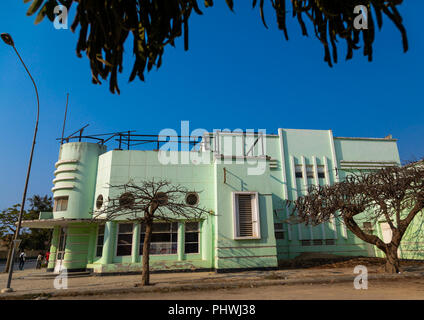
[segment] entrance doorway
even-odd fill
[[[54,270],[55,273],[60,273],[63,268],[63,263],[65,254],[66,242],[66,229],[62,227],[61,226],[59,233],[59,238],[57,250],[55,267]]]

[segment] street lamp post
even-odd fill
[[[35,147],[37,131],[38,131],[39,113],[39,101],[38,90],[35,82],[33,78],[18,52],[16,48],[13,40],[9,33],[2,33],[1,38],[6,44],[12,46],[19,59],[23,65],[31,80],[34,86],[37,100],[37,114],[35,127],[32,145],[28,167],[23,195],[18,219],[18,224],[14,236],[13,240],[14,244],[12,248],[12,253],[11,258],[9,262],[9,270],[7,284],[6,288],[2,289],[2,292],[10,292],[14,290],[10,287],[12,278],[14,264],[15,246],[19,243],[18,239],[21,226],[22,219],[26,197],[29,178],[31,169],[34,147]]]

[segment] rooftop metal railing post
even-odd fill
[[[128,131],[128,138],[127,139],[128,143],[127,150],[130,150],[130,131]]]

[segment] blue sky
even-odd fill
[[[353,60],[345,62],[343,58],[345,51],[340,49],[340,62],[331,70],[323,60],[323,49],[314,37],[302,37],[297,23],[289,18],[289,41],[284,41],[282,32],[277,29],[273,13],[268,6],[266,13],[269,30],[265,29],[261,22],[258,10],[251,10],[250,1],[235,1],[235,14],[227,9],[223,1],[216,1],[215,6],[204,10],[204,16],[193,15],[190,26],[190,51],[184,52],[182,40],[165,51],[163,67],[148,73],[145,84],[137,80],[127,83],[132,64],[131,46],[126,47],[124,70],[119,79],[121,95],[111,95],[106,81],[100,86],[92,84],[88,59],[75,56],[77,35],[68,30],[56,30],[48,20],[34,26],[34,17],[25,16],[28,5],[16,0],[4,0],[3,8],[0,12],[0,32],[10,32],[22,56],[38,84],[41,105],[40,124],[28,194],[51,194],[54,165],[58,156],[59,144],[55,139],[61,135],[66,93],[71,93],[66,133],[71,133],[89,122],[87,133],[97,133],[132,130],[148,134],[156,134],[166,127],[179,131],[181,120],[190,120],[190,129],[265,129],[270,133],[276,133],[278,128],[333,129],[335,136],[383,137],[389,134],[398,139],[401,159],[406,160],[424,156],[424,143],[423,78],[424,73],[422,23],[423,1],[406,1],[400,8],[409,36],[410,52],[403,54],[399,32],[387,20],[375,43],[374,62],[368,63],[359,50]],[[35,97],[32,84],[11,48],[0,43],[0,94],[1,98],[0,137],[0,210],[20,201],[23,188],[35,117]]]

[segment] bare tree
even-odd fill
[[[101,209],[93,213],[93,219],[104,218],[108,220],[115,220],[119,218],[144,224],[145,226],[145,234],[143,248],[142,285],[149,285],[149,264],[150,246],[153,223],[167,221],[177,221],[177,219],[188,219],[192,220],[201,218],[206,214],[211,214],[213,212],[199,206],[198,201],[192,201],[193,192],[182,186],[172,184],[168,181],[157,181],[151,180],[136,184],[131,181],[125,184],[119,185],[110,185],[110,187],[116,194],[120,194],[115,198],[110,198]]]
[[[290,202],[293,206],[293,213],[297,212],[299,222],[315,225],[325,222],[334,216],[342,220],[351,232],[362,240],[374,245],[385,253],[386,257],[385,271],[389,273],[396,273],[400,271],[400,266],[397,252],[403,236],[416,215],[424,209],[424,162],[418,162],[402,167],[393,167],[385,168],[372,172],[353,173],[347,176],[345,180],[330,186],[312,186],[309,190],[309,194]],[[387,222],[392,232],[392,238],[390,242],[386,243],[366,227],[359,225],[360,221],[365,221],[374,225],[381,222]]]

